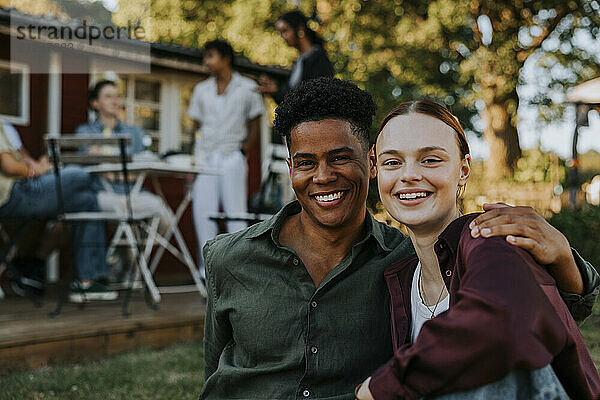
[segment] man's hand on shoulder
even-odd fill
[[[507,242],[527,250],[539,264],[545,265],[556,280],[559,287],[563,290],[574,293],[583,293],[583,284],[580,272],[576,264],[567,238],[530,207],[514,207],[498,203],[496,204],[484,204],[483,208],[486,212],[475,219],[470,223],[471,234],[474,238],[479,237],[506,236]]]

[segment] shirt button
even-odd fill
[[[294,258],[293,261],[293,265],[297,266],[299,263],[298,259],[296,258]]]
[[[309,397],[310,395],[310,394],[309,390],[304,390],[303,392],[303,396],[305,397]]]
[[[312,348],[311,346],[311,351],[314,355],[315,354],[318,352],[318,348],[314,346]]]
[[[312,301],[311,303],[311,307],[314,308],[318,307],[317,306],[317,302],[316,301]]]
[[[446,273],[446,276],[450,277],[452,275],[452,271],[450,270],[446,270],[445,275]]]

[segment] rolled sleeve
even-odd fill
[[[592,264],[583,259],[576,250],[572,248],[573,256],[581,274],[583,282],[584,290],[582,294],[567,292],[559,289],[560,295],[570,311],[574,319],[580,324],[591,315],[593,306],[596,300],[600,290],[600,276]]]
[[[12,124],[5,122],[2,123],[4,130],[4,132],[8,140],[11,144],[15,150],[19,150],[23,148],[23,145],[18,132],[17,131],[12,125]]]
[[[252,90],[248,93],[247,103],[247,107],[246,120],[252,120],[262,115],[263,113],[263,104],[262,97],[259,92]]]
[[[7,138],[6,139],[5,133],[1,125],[0,126],[0,154],[3,153],[12,153],[13,149],[10,143]]]

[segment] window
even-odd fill
[[[23,64],[12,63],[12,65],[8,62],[0,61],[0,93],[3,93],[0,97],[0,118],[4,119],[14,124],[25,125],[29,124],[29,69],[27,65]]]
[[[152,151],[159,152],[161,109],[160,104],[161,98],[161,82],[143,79],[133,76],[125,76],[120,79],[118,84],[123,100],[123,109],[122,120],[129,124],[141,127],[153,139]]]

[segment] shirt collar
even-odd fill
[[[375,238],[381,249],[387,252],[391,252],[393,250],[385,243],[384,225],[375,219],[369,211],[367,211],[366,223],[367,237],[371,236]]]
[[[99,132],[101,133],[104,129],[104,125],[102,123],[99,118],[95,118],[90,125]],[[111,130],[117,132],[121,130],[122,126],[122,123],[118,118],[115,127]]]
[[[451,222],[441,234],[439,235],[434,247],[441,268],[447,268],[455,258],[460,240],[464,227],[480,214],[468,214],[460,217]],[[417,254],[412,255],[389,265],[383,273],[387,276],[395,274],[407,267],[416,267],[418,260]],[[444,279],[449,279],[445,274]]]
[[[452,256],[456,255],[460,239],[465,226],[468,224],[480,214],[478,213],[474,213],[461,216],[450,223],[442,233],[438,236],[438,240],[434,247],[434,249],[439,257],[439,251],[449,250]]]
[[[294,200],[283,207],[278,213],[268,220],[264,221],[253,233],[248,236],[251,240],[271,231],[272,240],[276,243],[278,243],[279,233],[284,222],[290,216],[298,213],[301,211],[301,207],[298,201]],[[379,223],[367,210],[367,215],[365,220],[367,233],[363,239],[356,244],[361,244],[366,242],[369,237],[373,237],[383,251],[389,252],[393,250],[386,244],[383,224]]]
[[[241,76],[238,72],[234,71],[233,70],[231,79],[226,88],[224,94],[229,93],[227,92],[231,89],[229,88],[234,88],[240,84],[241,80],[240,81]],[[217,90],[217,83],[216,78],[215,76],[211,76],[207,79],[209,79],[210,85],[214,87],[215,93]]]
[[[259,237],[267,232],[272,230],[278,235],[284,221],[290,216],[298,213],[301,211],[301,207],[298,201],[296,200],[285,205],[279,212],[269,219],[263,222],[257,227],[255,231],[251,233],[248,237],[252,239]],[[276,239],[274,236],[274,240]]]
[[[232,78],[228,86],[229,87],[233,87],[237,86],[240,82],[241,75],[237,72],[233,71],[232,74]]]

